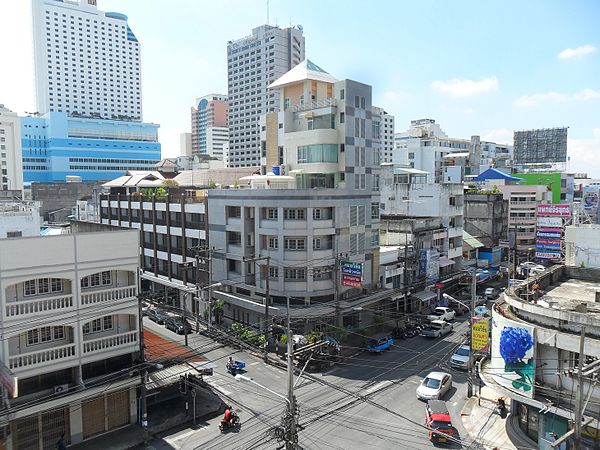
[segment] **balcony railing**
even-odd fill
[[[70,344],[51,348],[35,352],[21,354],[9,357],[9,368],[12,369],[28,368],[61,360],[73,357],[75,356],[75,344]]]
[[[308,102],[301,104],[292,105],[291,109],[294,112],[298,112],[328,107],[332,106],[336,106],[337,102],[336,98],[325,98],[327,99],[322,99]]]
[[[69,295],[68,296],[64,296],[36,299],[34,300],[20,301],[8,303],[5,307],[6,309],[6,318],[55,311],[73,307],[73,296]]]
[[[83,352],[84,354],[102,350],[111,349],[116,347],[125,346],[137,342],[138,336],[138,330],[119,334],[95,339],[83,342]]]
[[[117,300],[136,296],[136,286],[125,286],[127,287],[109,289],[90,292],[91,293],[82,294],[82,305],[88,305]]]

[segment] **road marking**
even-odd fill
[[[256,361],[258,362],[254,362],[249,365],[254,366],[260,364],[260,362]]]
[[[385,386],[392,384],[394,383],[390,380],[384,380],[386,381],[382,381],[372,386],[366,390],[366,394],[369,394],[373,392],[377,391]]]

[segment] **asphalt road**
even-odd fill
[[[379,354],[359,353],[325,372],[300,380],[295,391],[303,430],[299,432],[299,444],[305,449],[430,449],[435,446],[429,441],[427,431],[423,428],[425,404],[416,398],[415,391],[421,379],[433,370],[442,370],[453,374],[453,388],[445,397],[455,428],[466,444],[471,443],[462,426],[460,412],[466,400],[466,373],[449,368],[448,359],[464,338],[467,326],[463,318],[455,323],[455,332],[440,339],[428,339],[421,337],[397,341],[392,350]],[[173,431],[150,443],[152,448],[162,449],[271,449],[280,446],[268,431],[279,423],[286,404],[283,399],[251,383],[237,381],[226,372],[224,365],[228,355],[246,361],[248,370],[246,376],[278,393],[285,395],[287,391],[287,378],[284,370],[265,364],[261,359],[227,348],[218,348],[207,353],[205,357],[219,364],[215,374],[205,378],[226,403],[232,404],[240,416],[242,424],[241,429],[221,434],[218,428],[220,416],[195,426]],[[189,335],[190,347],[201,348],[214,345],[213,341],[201,335]],[[145,319],[145,326],[180,342],[183,338]],[[454,443],[453,448],[468,447]]]

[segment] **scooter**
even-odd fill
[[[229,362],[229,360],[226,364],[226,368],[228,372],[235,376],[237,374],[244,371],[245,367],[245,363],[242,361],[235,361]]]
[[[222,433],[227,431],[227,430],[235,428],[241,425],[241,423],[239,417],[236,413],[232,413],[232,416],[230,422],[226,422],[223,418],[219,424],[219,428]]]

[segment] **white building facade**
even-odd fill
[[[18,190],[22,191],[23,187],[23,175],[22,158],[21,135],[20,120],[17,114],[6,108],[0,103],[0,190]]]
[[[382,163],[389,163],[393,162],[393,156],[395,141],[395,121],[394,116],[389,114],[382,108],[373,106],[372,110],[373,118],[373,141],[379,141],[380,151],[380,159]]]
[[[0,359],[10,374],[18,380],[0,412],[0,423],[9,426],[11,431],[6,440],[6,449],[39,449],[52,448],[64,432],[66,444],[75,444],[137,421],[136,390],[141,378],[129,374],[137,365],[140,347],[137,290],[137,276],[139,256],[138,233],[134,231],[102,232],[0,240],[0,316],[3,341],[0,351]]]
[[[99,11],[94,0],[63,1],[49,0],[33,0],[33,32],[37,111],[42,114],[49,112],[65,112],[70,115],[94,116],[110,119],[142,120],[141,76],[140,67],[140,44],[127,23],[127,16],[119,13]]]
[[[0,239],[5,238],[10,238],[39,236],[41,224],[40,209],[40,203],[31,201],[6,201],[0,200]]]
[[[260,165],[260,135],[259,120],[261,115],[277,110],[279,103],[278,92],[268,90],[269,85],[302,61],[305,57],[305,42],[301,26],[282,29],[276,26],[265,25],[252,29],[252,35],[227,43],[229,116],[229,147],[228,166],[232,167]]]

